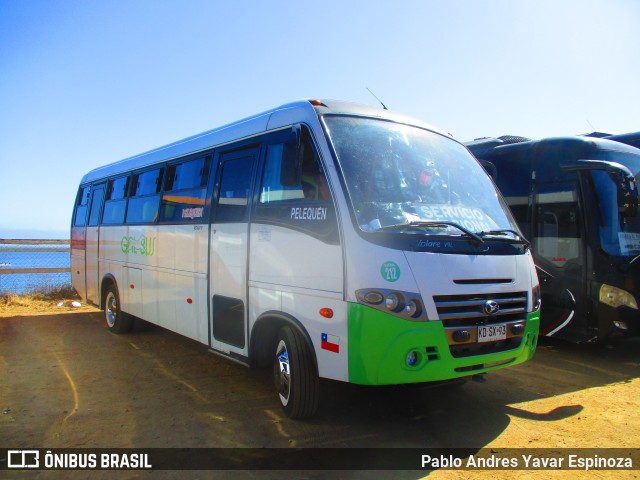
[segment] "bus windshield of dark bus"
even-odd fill
[[[618,204],[618,189],[615,181],[607,171],[601,170],[594,170],[590,172],[598,199],[599,213],[599,235],[602,249],[611,256],[634,257],[640,254],[640,215],[629,217],[621,214]],[[637,184],[640,180],[640,149],[637,154],[607,150],[599,150],[589,157],[595,160],[601,160],[618,163],[628,168],[636,179]]]

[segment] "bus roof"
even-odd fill
[[[570,148],[585,147],[594,147],[598,149],[631,153],[636,155],[640,154],[640,150],[632,146],[609,139],[593,137],[578,136],[552,137],[535,140],[528,139],[523,137],[504,136],[497,138],[488,137],[475,140],[471,142],[466,142],[465,145],[477,158],[485,158],[493,154],[505,153],[509,151],[517,150],[563,146]]]
[[[636,148],[640,148],[640,132],[632,132],[628,133],[615,135],[611,135],[604,138],[612,140],[619,142],[636,147]]]
[[[313,124],[320,115],[331,114],[354,115],[385,119],[416,126],[450,137],[450,135],[418,120],[383,109],[370,107],[347,102],[328,100],[299,100],[240,120],[169,144],[92,170],[83,176],[81,185],[112,176],[202,151],[224,144],[297,123]]]

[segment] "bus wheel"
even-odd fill
[[[110,285],[107,289],[104,305],[105,319],[109,330],[114,333],[126,333],[130,331],[132,327],[132,320],[130,316],[122,312],[120,308],[119,296],[117,289],[114,285]]]
[[[287,326],[280,329],[274,362],[274,381],[281,405],[286,415],[291,418],[304,418],[312,416],[317,410],[319,398],[319,379],[313,362],[312,353],[305,339],[299,331]]]

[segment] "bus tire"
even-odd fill
[[[314,415],[318,407],[319,399],[319,379],[313,360],[312,352],[304,336],[296,329],[289,326],[280,328],[274,362],[274,381],[282,409],[288,417],[293,419],[306,418]]]
[[[106,290],[105,296],[104,307],[105,320],[109,331],[120,334],[129,332],[132,328],[132,318],[127,314],[121,311],[118,290],[115,285],[109,285]]]

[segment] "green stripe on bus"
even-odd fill
[[[356,384],[373,385],[416,383],[443,380],[467,376],[521,363],[531,358],[535,351],[539,326],[539,311],[528,314],[528,320],[523,337],[524,341],[517,348],[501,352],[456,358],[451,355],[442,321],[414,322],[408,321],[391,314],[356,303],[350,303],[348,313],[348,333],[349,381]],[[407,365],[407,356],[414,351],[418,352],[418,362],[413,366]],[[493,365],[485,368],[467,369],[481,364]]]

